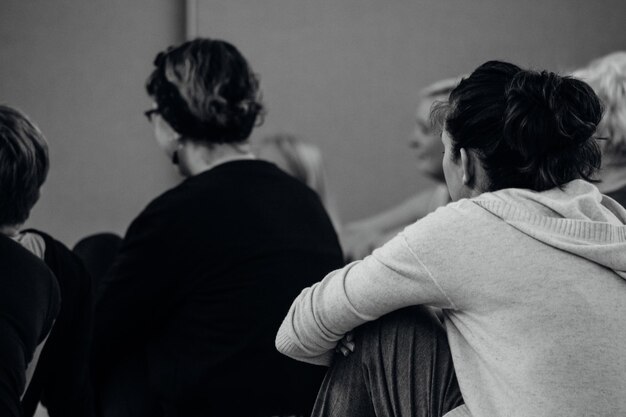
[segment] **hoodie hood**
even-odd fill
[[[501,219],[514,228],[546,244],[589,260],[612,270],[626,280],[626,209],[610,198],[601,194],[594,185],[582,180],[573,180],[561,189],[557,188],[542,192],[523,189],[507,189],[480,195],[471,201]]]

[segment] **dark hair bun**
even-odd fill
[[[504,112],[503,138],[511,149],[516,152],[524,159],[532,158],[536,160],[553,153],[560,153],[570,147],[580,146],[592,138],[602,115],[602,108],[600,102],[588,85],[578,80],[560,76],[551,72],[540,72],[521,71],[514,76],[505,92],[506,105]]]
[[[254,127],[262,118],[264,109],[261,100],[258,80],[246,60],[234,46],[225,41],[199,38],[182,44],[158,54],[154,63],[156,67],[148,79],[146,88],[149,94],[155,99],[160,113],[172,128],[188,139],[210,143],[236,143],[246,140]]]
[[[479,67],[460,83],[451,93],[445,116],[445,128],[452,138],[452,157],[458,157],[461,148],[471,149],[478,155],[487,174],[488,183],[482,186],[490,192],[505,188],[524,188],[540,191],[562,186],[575,179],[593,180],[593,176],[600,166],[601,160],[600,149],[594,137],[595,130],[602,117],[602,107],[598,98],[590,87],[584,82],[552,73],[524,70],[512,64],[498,61],[489,61]]]

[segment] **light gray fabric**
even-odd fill
[[[517,189],[503,190],[450,204],[412,225],[370,256],[331,273],[321,282],[304,290],[294,302],[277,335],[276,344],[280,351],[296,359],[319,364],[328,364],[337,341],[349,330],[399,308],[417,304],[427,304],[443,308],[451,351],[466,406],[472,416],[626,416],[626,309],[626,210],[584,181],[576,180],[565,187],[540,193]]]
[[[21,232],[11,237],[16,241],[21,244],[21,245],[42,260],[44,258],[45,250],[45,242],[41,236],[35,233],[25,232]]]

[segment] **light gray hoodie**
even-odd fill
[[[460,386],[466,405],[450,412],[448,416],[470,415],[476,417],[515,416],[626,416],[626,210],[612,200],[600,194],[595,186],[577,179],[560,189],[538,193],[519,189],[503,190],[450,204],[412,225],[370,256],[331,273],[322,281],[303,291],[294,302],[277,335],[276,345],[280,352],[299,360],[328,365],[337,342],[344,334],[365,322],[409,305],[426,304],[443,308],[450,346]]]

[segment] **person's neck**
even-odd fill
[[[179,165],[181,169],[181,173],[186,176],[194,176],[214,168],[219,165],[229,162],[239,160],[245,160],[256,159],[252,153],[248,142],[236,144],[217,144],[209,146],[192,142],[186,142],[179,152]]]

